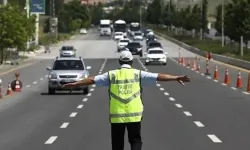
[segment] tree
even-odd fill
[[[93,24],[98,25],[100,21],[100,20],[104,18],[104,12],[103,7],[101,3],[99,3],[96,5],[91,6],[90,10],[91,22]]]
[[[207,0],[203,0],[202,7],[202,16],[201,21],[202,25],[201,23],[202,26],[201,26],[203,30],[202,34],[202,38],[204,35],[203,36],[204,31],[206,34],[208,32],[207,23],[208,25],[207,15],[208,5],[208,1]]]
[[[160,24],[160,19],[162,16],[162,8],[161,1],[159,0],[154,0],[150,5],[149,3],[148,9],[148,13],[147,20],[149,23],[156,24]]]
[[[222,22],[222,5],[218,5],[216,8],[216,17],[215,28],[219,34],[221,34]]]

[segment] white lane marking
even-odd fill
[[[228,84],[222,83],[223,86],[226,86]]]
[[[68,128],[66,127],[70,124],[68,122],[64,122],[60,127],[61,128]]]
[[[184,111],[184,114],[187,116],[192,116],[192,114],[190,112],[186,111]]]
[[[161,91],[165,90],[163,89],[165,88],[160,88]]]
[[[158,84],[156,84],[157,87],[158,85],[158,87],[162,85]]]
[[[102,72],[99,72],[100,75]]]
[[[244,94],[249,95],[250,93],[246,92],[241,92]]]
[[[165,93],[163,94],[168,96],[170,94],[167,92],[163,92]]]
[[[172,97],[170,97],[169,99],[170,101],[174,101],[176,100]]]
[[[30,85],[25,86],[28,87],[30,87]]]
[[[206,74],[202,73],[200,74],[203,76]]]
[[[52,136],[44,143],[47,144],[53,144],[53,142],[59,137],[57,136]]]
[[[218,80],[214,80],[214,82],[218,82]]]
[[[33,84],[37,84],[37,81],[36,81],[34,82],[33,83]]]
[[[94,91],[94,88],[91,88],[90,91]]]
[[[78,108],[79,109],[83,108],[84,105],[78,105],[77,109]]]
[[[102,69],[99,71],[102,72]]]
[[[43,78],[40,78],[40,80],[43,80]]]
[[[199,121],[194,121],[195,124],[199,127],[204,127],[204,125]]]
[[[215,135],[206,135],[215,143],[222,143],[222,141]]]
[[[75,117],[77,114],[77,112],[72,112],[69,117]]]
[[[148,69],[145,69],[145,71],[148,71]]]
[[[89,93],[88,92],[87,96],[91,96],[93,94]]]
[[[175,107],[182,108],[182,105],[180,104],[174,104],[177,106]]]
[[[231,89],[236,90],[238,90],[234,87],[231,87]]]
[[[92,84],[92,87],[96,87],[95,83],[93,86]]]
[[[49,75],[45,75],[45,78],[49,77],[47,76]]]
[[[199,71],[196,71],[196,73],[199,73]]]
[[[211,77],[209,76],[207,76],[207,79],[211,79]]]
[[[88,99],[89,98],[84,98],[82,101],[86,102]]]

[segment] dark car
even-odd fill
[[[153,35],[148,35],[146,39],[146,43],[153,41],[156,41],[157,40],[155,36]]]
[[[162,43],[160,43],[156,41],[150,41],[152,42],[148,42],[147,45],[147,50],[151,48],[160,47],[158,48],[163,48],[161,44]]]
[[[142,45],[138,42],[132,42],[128,43],[129,44],[125,47],[134,55],[140,55],[141,58],[143,54],[142,47]]]

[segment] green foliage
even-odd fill
[[[83,27],[88,28],[90,22],[90,18],[91,19],[89,10],[86,5],[82,5],[80,1],[75,0],[66,4],[63,4],[63,7],[59,14],[58,19],[58,26],[59,32],[63,32],[63,33],[67,32],[68,33],[76,30]]]
[[[104,12],[103,7],[101,3],[96,4],[98,5],[94,5],[90,7],[91,22],[91,24],[97,25],[101,22],[99,21],[104,18]]]
[[[222,5],[220,5],[216,7],[216,17],[215,28],[219,34],[221,34],[222,22]]]

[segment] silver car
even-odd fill
[[[62,48],[60,50],[60,57],[76,57],[76,49],[72,46],[62,46]]]
[[[81,57],[75,58],[77,57],[58,57],[54,60],[53,65],[52,69],[51,67],[45,68],[49,71],[48,80],[48,93],[51,94],[55,94],[56,90],[61,91],[76,91],[82,91],[84,95],[85,94],[88,94],[89,90],[89,87],[87,86],[79,86],[75,88],[68,88],[66,89],[61,86],[67,83],[72,83],[78,81],[83,78],[87,78],[89,75],[89,70],[92,68],[89,66],[85,66],[85,64]]]

